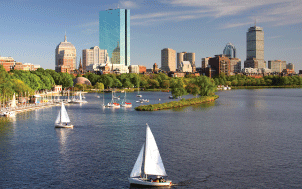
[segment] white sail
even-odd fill
[[[82,96],[80,91],[79,96],[80,101],[82,101]]]
[[[145,157],[145,161],[144,170],[145,174],[150,175],[156,175],[165,176],[167,175],[161,158],[156,142],[152,133],[148,125],[147,124],[146,135],[146,142]]]
[[[143,158],[144,146],[145,145],[143,145],[140,152],[135,164],[132,171],[130,175],[130,177],[137,177],[141,175],[141,170]]]
[[[15,94],[14,92],[13,98],[11,104],[12,109],[13,108],[16,107],[16,103]]]
[[[62,111],[59,111],[59,113],[57,117],[55,122],[56,124],[60,123],[60,112]]]
[[[63,102],[62,102],[60,114],[61,114],[61,123],[66,123],[70,122],[70,120],[64,105]]]

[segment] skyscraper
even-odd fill
[[[69,42],[67,42],[67,39],[65,34],[65,37],[64,42],[60,42],[60,44],[56,47],[55,54],[55,71],[58,72],[65,72],[72,73],[70,72],[76,69],[76,48]]]
[[[161,50],[161,70],[169,72],[170,71],[176,71],[176,51],[172,49],[166,48]]]
[[[266,63],[264,60],[264,35],[263,28],[255,26],[251,27],[250,27],[247,33],[247,55],[245,63],[244,61],[244,66],[245,68],[249,67],[256,68],[264,68],[266,67]]]
[[[130,66],[130,10],[126,9],[111,9],[99,12],[99,49],[107,49],[108,54],[111,59],[111,64],[121,64],[126,66]]]
[[[226,47],[224,48],[223,55],[224,53],[227,57],[232,58],[236,58],[236,50],[235,46],[231,43],[227,43]]]

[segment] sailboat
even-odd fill
[[[126,91],[125,94],[123,102],[121,104],[122,107],[132,107],[132,103],[126,102]]]
[[[87,103],[87,101],[82,99],[84,98],[83,97],[81,91],[79,93],[79,99],[75,99],[75,98],[70,101],[73,103]]]
[[[70,122],[70,120],[64,105],[62,101],[61,108],[61,110],[60,110],[56,120],[55,123],[55,128],[73,128],[73,125],[69,124]]]
[[[172,181],[168,180],[166,180],[162,177],[167,176],[156,142],[149,126],[146,124],[147,125],[146,130],[146,140],[141,149],[138,157],[131,173],[130,176],[129,180],[130,184],[133,184],[149,186],[168,186],[172,185]],[[142,178],[142,166],[144,162],[144,173]]]
[[[141,96],[143,95],[139,94],[139,90],[140,88],[138,86],[138,94],[135,96],[139,97],[143,97]]]
[[[115,102],[114,103],[113,90],[112,92],[112,101],[106,104],[108,105],[104,106],[106,107],[119,108],[120,108],[120,104]]]
[[[12,111],[11,108],[15,108],[16,106],[15,94],[14,92],[13,98],[11,102],[11,104],[9,110],[8,110],[4,112],[3,111],[3,115],[7,117],[14,117],[15,115],[15,111]]]
[[[104,94],[105,94],[103,89],[103,102],[102,106],[103,108],[106,107],[104,103],[105,103],[104,98]]]

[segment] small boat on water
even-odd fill
[[[5,111],[4,113],[3,111],[3,116],[8,117],[14,117],[15,116],[15,112],[13,111]]]
[[[114,100],[113,91],[112,94],[112,101],[108,103],[107,104],[105,107],[114,108],[120,108],[120,104],[115,102]]]
[[[123,102],[121,103],[121,107],[132,107],[132,103],[126,102],[126,91],[125,94]]]
[[[79,99],[76,99],[75,97],[72,99],[71,99],[70,103],[87,103],[87,101],[85,100],[83,100],[83,97],[80,91],[79,93]]]
[[[138,88],[138,92],[136,96],[137,97],[142,97],[141,93],[140,95],[139,92],[139,86]]]
[[[133,168],[129,178],[128,179],[130,183],[131,184],[149,186],[170,186],[172,185],[172,181],[168,180],[164,180],[166,179],[162,178],[167,176],[161,157],[154,137],[148,124],[147,123],[146,132],[146,140],[141,149],[138,157]],[[144,173],[142,176],[142,166],[144,163]]]
[[[55,123],[55,128],[73,128],[73,125],[70,124],[70,120],[65,107],[63,103],[63,101],[61,105],[61,110],[60,110],[56,120]]]

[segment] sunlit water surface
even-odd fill
[[[169,178],[176,184],[170,188],[302,188],[302,115],[302,89],[263,89],[261,90],[236,90],[217,92],[220,97],[216,102],[178,109],[149,112],[139,112],[131,108],[110,109],[101,107],[103,98],[97,98],[95,94],[87,94],[86,99],[89,103],[81,105],[67,105],[66,108],[72,122],[75,126],[74,129],[54,129],[54,123],[60,107],[47,108],[18,114],[10,123],[0,125],[0,188],[130,188],[128,178],[145,138],[145,124],[148,123],[155,137]],[[143,98],[150,99],[150,103],[168,102],[169,93],[153,92],[142,92]],[[134,102],[138,99],[135,93],[128,93],[127,98],[135,106],[142,104]],[[105,95],[105,102],[111,101],[111,93]],[[120,93],[122,99],[124,94]]]

